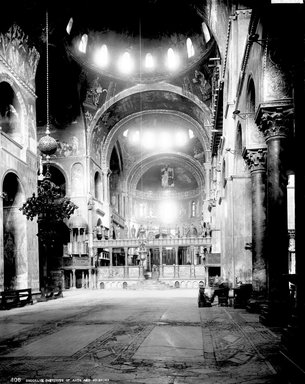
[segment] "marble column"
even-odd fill
[[[267,284],[268,306],[261,316],[261,322],[274,324],[280,321],[286,324],[285,313],[287,313],[289,298],[289,293],[287,277],[288,271],[288,239],[287,216],[287,152],[288,138],[292,120],[292,110],[291,105],[287,104],[283,101],[280,105],[270,103],[260,107],[257,119],[258,127],[264,134],[267,146],[267,228],[266,237],[267,271]]]
[[[159,266],[159,276],[162,277],[163,277],[163,267],[162,252],[162,247],[159,247],[159,261],[160,259]]]
[[[75,289],[76,287],[76,272],[74,268],[72,271],[72,289]]]
[[[109,256],[110,264],[109,265],[111,269],[113,265],[113,260],[112,247],[109,247]]]
[[[102,169],[103,181],[103,200],[105,203],[109,203],[110,202],[109,193],[109,178],[111,173],[110,169],[106,167]]]
[[[249,168],[251,175],[252,211],[252,280],[253,290],[256,295],[265,295],[267,286],[266,257],[265,251],[266,235],[266,149],[259,148],[261,149],[247,150],[244,155],[244,158]]]
[[[206,200],[210,199],[210,179],[211,167],[211,163],[209,162],[205,162],[207,163],[204,163],[205,172],[206,184]]]
[[[178,265],[178,247],[175,247],[175,265]]]
[[[94,258],[93,241],[93,214],[94,202],[92,197],[90,194],[87,205],[88,209],[88,250],[90,261]],[[85,228],[83,231],[83,236],[82,240],[84,243],[85,239]],[[97,260],[93,260],[93,265],[95,265],[95,261]]]
[[[124,277],[127,278],[128,278],[128,270],[129,272],[128,267],[128,247],[124,247],[125,260],[124,273]]]

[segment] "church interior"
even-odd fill
[[[107,7],[94,0],[86,3],[69,0],[44,2],[28,0],[19,3],[7,2],[1,8],[0,47],[0,292],[8,292],[30,289],[33,299],[46,300],[49,291],[142,289],[147,284],[159,284],[176,289],[226,286],[229,291],[228,301],[238,306],[238,291],[244,300],[244,308],[259,314],[262,324],[281,327],[283,342],[292,365],[304,373],[305,365],[299,354],[305,342],[305,284],[304,245],[301,241],[304,200],[303,173],[298,170],[297,154],[302,154],[304,115],[304,1],[261,0],[140,0],[107,2]]]

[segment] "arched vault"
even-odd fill
[[[172,153],[168,152],[160,153],[145,156],[142,160],[131,167],[125,177],[124,184],[125,190],[131,192],[135,191],[138,183],[143,174],[151,167],[154,165],[159,164],[170,161],[174,161],[178,166],[182,166],[192,173],[197,182],[198,186],[198,192],[203,191],[205,185],[204,170],[199,162],[190,156],[186,154],[182,153]]]
[[[91,140],[90,148],[94,142],[100,140],[102,146],[101,151],[101,166],[106,169],[109,164],[110,155],[115,142],[127,123],[133,119],[146,114],[159,114],[177,116],[184,122],[189,125],[194,132],[195,136],[198,137],[205,152],[210,148],[211,111],[206,105],[194,96],[190,97],[183,94],[181,88],[167,84],[149,85],[139,85],[122,92],[106,103],[98,110],[91,123],[89,129]],[[103,137],[97,137],[96,132],[102,125]]]
[[[101,155],[101,164],[103,168],[107,168],[109,164],[111,154],[112,150],[120,135],[126,129],[126,125],[132,123],[133,120],[140,116],[151,114],[150,115],[158,114],[157,115],[169,116],[174,115],[180,119],[182,124],[184,124],[193,131],[194,134],[198,139],[205,153],[209,150],[210,143],[210,139],[207,131],[204,127],[200,126],[198,122],[188,115],[184,113],[175,111],[176,112],[165,110],[155,110],[151,111],[138,112],[132,115],[128,116],[117,123],[114,128],[110,131],[105,140],[102,146]]]

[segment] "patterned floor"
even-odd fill
[[[269,329],[260,324],[256,314],[249,314],[245,310],[218,306],[216,302],[211,308],[197,308],[197,290],[180,289],[167,291],[78,291],[65,293],[64,298],[45,303],[38,303],[31,306],[0,312],[0,361],[1,383],[19,382],[24,383],[37,382],[68,383],[123,383],[163,384],[272,383],[285,383],[278,361],[280,336],[276,329]]]

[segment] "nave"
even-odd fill
[[[31,382],[76,382],[102,382],[132,384],[158,384],[169,383],[173,384],[262,383],[287,383],[281,360],[279,328],[269,328],[259,323],[257,314],[248,313],[243,309],[219,306],[216,299],[211,308],[198,308],[197,301],[198,291],[194,289],[144,290],[140,291],[116,290],[101,291],[81,290],[67,291],[62,299],[37,304],[0,313],[1,335],[0,365],[2,374],[1,384],[17,380],[22,383]]]

